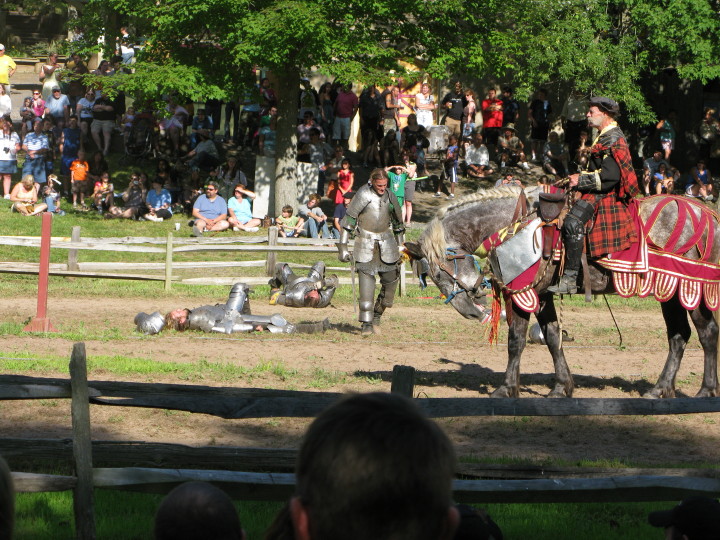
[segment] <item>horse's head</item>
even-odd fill
[[[458,247],[447,246],[441,258],[432,250],[425,251],[422,240],[418,243],[410,242],[405,243],[405,250],[411,258],[417,261],[420,267],[421,281],[427,276],[434,282],[450,304],[464,317],[470,319],[476,319],[486,323],[490,315],[490,311],[487,300],[487,295],[490,291],[482,274],[477,267],[473,255],[464,251]]]

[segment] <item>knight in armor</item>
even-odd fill
[[[303,323],[296,325],[289,323],[285,318],[278,314],[268,316],[251,314],[248,296],[249,285],[242,283],[235,283],[232,288],[226,304],[206,305],[192,309],[182,308],[173,310],[164,316],[157,311],[151,314],[140,313],[134,318],[138,331],[147,334],[157,334],[165,328],[171,328],[178,331],[193,330],[231,334],[241,332],[249,332],[257,330],[267,330],[273,333],[307,333],[324,332],[329,326],[327,319],[318,323]]]
[[[379,332],[379,328],[381,317],[386,308],[392,306],[399,276],[400,246],[404,241],[404,230],[400,205],[396,197],[388,188],[388,177],[383,169],[375,169],[370,176],[370,183],[360,188],[356,193],[348,207],[346,215],[341,222],[341,235],[338,245],[340,262],[348,262],[352,259],[348,249],[348,240],[351,233],[355,235],[353,256],[359,279],[359,320],[362,324],[362,333],[366,335]],[[373,305],[376,280],[376,274],[380,277],[381,289]]]
[[[587,169],[569,177],[569,187],[580,193],[580,197],[574,204],[565,218],[562,231],[565,250],[565,261],[563,274],[558,284],[547,289],[556,294],[573,294],[577,292],[577,281],[587,229],[588,257],[596,258],[628,249],[638,238],[632,215],[634,199],[640,192],[637,179],[632,164],[630,152],[625,138],[615,119],[619,116],[619,105],[614,100],[604,97],[592,97],[589,102],[589,109],[586,115],[589,126],[597,129],[599,133],[589,150]]]
[[[322,261],[318,261],[312,267],[306,277],[296,275],[287,263],[278,263],[275,268],[275,277],[268,282],[271,288],[270,299],[270,305],[283,305],[289,307],[300,307],[323,308],[329,306],[338,284],[338,279],[336,275],[325,276],[325,265]]]

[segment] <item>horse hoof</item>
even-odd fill
[[[718,397],[719,395],[717,387],[714,389],[710,389],[706,387],[702,387],[698,392],[695,397]]]
[[[655,387],[644,394],[643,398],[650,399],[675,398],[675,393],[674,389],[657,387]]]
[[[516,398],[520,395],[517,387],[509,387],[505,385],[502,385],[495,390],[491,393],[490,397],[495,398]]]
[[[567,389],[564,385],[556,385],[554,389],[546,396],[549,398],[567,398],[572,397],[572,391]]]

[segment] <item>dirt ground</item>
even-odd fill
[[[484,397],[501,382],[507,360],[503,333],[499,346],[489,346],[479,323],[465,320],[438,300],[427,300],[427,305],[397,305],[386,313],[381,336],[360,337],[351,304],[341,304],[322,310],[278,308],[256,299],[252,303],[253,313],[269,314],[279,310],[290,322],[328,318],[334,327],[322,336],[251,334],[229,336],[188,332],[145,337],[134,332],[133,319],[136,313],[183,307],[183,302],[161,298],[102,301],[89,298],[52,298],[48,309],[51,320],[62,331],[85,335],[88,358],[119,355],[168,363],[199,364],[195,374],[140,374],[117,376],[99,368],[92,371],[89,379],[187,383],[225,386],[342,392],[389,390],[393,365],[411,365],[417,369],[416,397]],[[523,458],[534,460],[558,458],[575,462],[582,459],[620,460],[636,464],[717,463],[720,453],[720,414],[697,414],[677,416],[639,417],[521,417],[451,418],[438,420],[455,443],[459,455]],[[667,352],[660,309],[638,310],[625,307],[613,310],[624,336],[624,347],[618,347],[618,337],[604,303],[585,307],[564,307],[563,320],[574,341],[566,344],[566,355],[577,385],[575,397],[638,397],[658,378]],[[296,447],[310,419],[281,418],[252,420],[225,420],[206,415],[147,409],[91,406],[93,437],[100,440],[137,440],[203,445],[276,447]],[[70,436],[69,400],[40,400],[0,403],[0,430],[5,436],[61,438]],[[529,344],[522,359],[522,397],[543,397],[553,384],[551,359],[544,346]],[[0,356],[9,359],[25,353],[33,357],[69,357],[73,342],[67,339],[0,335]],[[695,395],[702,375],[702,351],[694,337],[686,352],[677,383],[680,395]],[[35,312],[35,298],[0,298],[3,322],[22,323]],[[231,379],[202,369],[204,362],[230,364],[248,369],[241,377]],[[65,363],[58,361],[58,371],[24,373],[32,375],[66,376]],[[114,328],[121,339],[101,339],[100,332]],[[215,303],[225,298],[208,298],[205,303]],[[194,299],[186,307],[202,304]]]

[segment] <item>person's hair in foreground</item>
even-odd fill
[[[156,540],[243,540],[244,535],[236,509],[230,497],[223,490],[204,482],[187,482],[173,489],[162,501],[155,516],[154,536]]]
[[[6,540],[10,540],[13,534],[14,520],[14,488],[10,470],[4,459],[0,455],[0,539]]]
[[[394,394],[372,393],[353,395],[343,399],[319,415],[309,428],[299,452],[296,473],[296,496],[290,500],[290,509],[296,540],[352,540],[356,539],[433,540],[452,537],[459,518],[451,500],[451,486],[455,465],[454,451],[450,441],[437,425],[424,416],[410,400]]]

